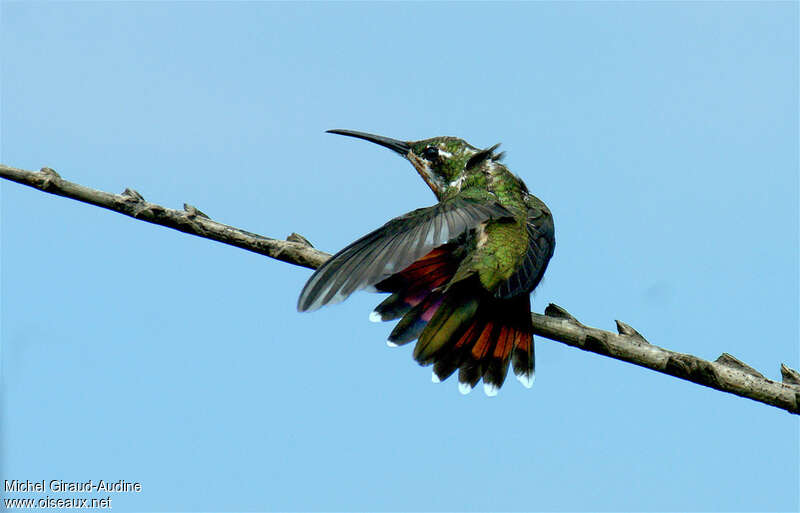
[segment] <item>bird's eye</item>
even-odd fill
[[[421,156],[429,161],[434,161],[438,160],[439,156],[439,149],[433,146],[428,146],[422,151]]]

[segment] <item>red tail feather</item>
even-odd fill
[[[514,372],[526,386],[533,380],[533,351],[529,296],[525,294],[508,299],[499,299],[492,296],[475,281],[462,282],[443,293],[439,290],[451,280],[457,269],[458,261],[452,254],[453,246],[447,245],[435,249],[399,273],[378,284],[378,290],[395,293],[375,309],[383,320],[403,317],[390,336],[390,342],[405,343],[420,336],[433,350],[415,351],[422,365],[434,364],[434,373],[439,380],[446,380],[455,370],[460,369],[459,378],[461,392],[467,392],[483,377],[487,394],[494,395],[504,382],[509,364],[513,360]],[[457,308],[456,296],[477,298],[477,309],[468,309],[470,316],[453,322],[447,320],[449,315],[462,315],[464,311]],[[428,334],[428,327],[443,331]],[[439,311],[443,302],[450,305]],[[439,319],[429,323],[439,312]]]

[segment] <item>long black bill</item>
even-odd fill
[[[390,149],[405,157],[410,150],[410,145],[406,142],[381,136],[356,131],[340,129],[334,129],[326,131],[329,133],[343,135],[363,139],[385,147]]]

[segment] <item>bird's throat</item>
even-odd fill
[[[410,150],[406,156],[406,157],[412,164],[417,172],[433,192],[439,201],[441,199],[445,189],[445,185],[443,181],[431,171],[426,161],[418,157]]]

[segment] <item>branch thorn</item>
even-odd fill
[[[630,336],[639,341],[648,344],[650,343],[636,330],[629,325],[619,320],[615,320],[617,330],[620,335]]]
[[[293,232],[285,239],[288,241],[302,244],[309,247],[314,247],[306,238],[299,234]]]
[[[790,368],[782,363],[781,366],[781,371],[782,379],[783,383],[797,386],[800,385],[800,373],[795,370]]]
[[[567,311],[563,308],[551,302],[546,308],[544,313],[546,316],[558,318],[566,320],[580,325],[581,323],[573,316]]]
[[[136,201],[144,201],[144,199],[142,195],[137,191],[129,188],[127,188],[123,191],[122,195],[128,198],[132,199]]]
[[[42,167],[39,172],[46,176],[42,184],[42,189],[47,190],[50,186],[53,181],[61,178],[57,172],[51,168],[47,167]]]
[[[748,374],[762,378],[764,378],[764,376],[752,367],[739,360],[731,355],[727,353],[722,353],[714,362],[720,364],[730,367],[735,368],[739,370]]]
[[[195,207],[195,206],[185,203],[184,202],[183,207],[189,217],[193,217],[198,216],[206,219],[210,219],[210,217]]]

